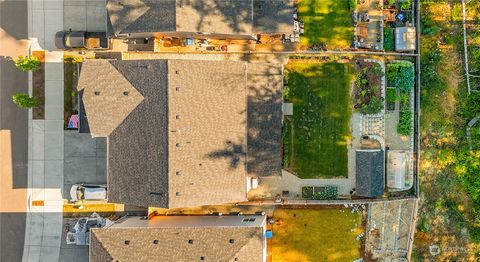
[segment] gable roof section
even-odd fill
[[[293,12],[294,14],[293,0],[253,0],[253,27],[254,33],[293,33],[294,27]]]
[[[109,135],[141,102],[144,98],[121,73],[116,70],[111,63],[105,60],[100,60],[95,63],[85,63],[82,67],[83,74],[80,77],[78,85],[78,91],[83,93],[82,98],[86,113],[89,117],[88,121],[91,133],[93,137],[104,137]]]
[[[90,262],[103,261],[110,258],[116,261],[156,261],[160,258],[164,261],[201,261],[201,256],[207,261],[235,261],[235,257],[239,261],[263,262],[263,247],[265,239],[264,232],[264,225],[243,226],[239,225],[224,225],[221,217],[204,216],[190,217],[180,217],[165,217],[165,219],[174,220],[173,225],[156,225],[155,220],[157,216],[151,219],[155,221],[143,221],[148,225],[135,227],[118,225],[114,225],[110,228],[92,229],[92,234],[90,250]],[[198,220],[199,225],[188,221],[184,225],[184,220]],[[249,216],[234,217],[241,220]],[[263,225],[266,217],[257,217],[263,220]],[[141,223],[137,218],[126,218],[130,220],[134,219]],[[130,241],[128,245],[124,244],[126,240]],[[154,240],[157,240],[155,245]]]
[[[172,32],[187,32],[196,33],[201,32],[219,34],[251,35],[258,33],[293,33],[293,0],[166,0],[107,0],[107,10],[108,18],[114,34],[143,33]]]
[[[169,142],[169,207],[179,207],[204,205],[246,201],[246,172],[245,168],[246,128],[246,66],[244,62],[222,61],[206,61],[168,60],[168,105],[169,122],[168,126]]]
[[[378,149],[376,150],[356,150],[356,192],[357,196],[364,197],[376,197],[381,195],[384,193],[385,183],[385,158],[383,150]]]
[[[107,4],[106,6],[108,18],[112,26],[113,32],[115,34],[141,33],[154,32],[159,32],[176,31],[176,20],[175,16],[176,0],[107,0]]]
[[[125,203],[140,206],[168,206],[168,141],[167,64],[167,60],[143,60],[121,61],[109,61],[118,71],[122,75],[136,87],[145,97],[141,104],[122,122],[108,138],[108,187],[109,191],[108,198],[110,202]]]
[[[248,106],[247,110],[248,114],[247,165],[248,174],[254,176],[280,176],[282,167],[281,160],[281,137],[282,115],[282,107],[283,95],[282,91],[283,85],[283,71],[281,66],[272,64],[267,64],[249,63],[247,66],[248,79],[247,77],[248,102]]]

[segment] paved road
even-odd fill
[[[21,261],[24,243],[26,214],[25,211],[27,179],[28,139],[28,112],[17,108],[11,101],[12,94],[19,92],[28,92],[27,74],[19,71],[15,68],[12,62],[0,58],[0,131],[2,135],[0,157],[4,163],[1,169],[0,194],[0,261]],[[9,35],[17,39],[24,39],[28,38],[27,11],[27,0],[0,0],[0,28]],[[9,40],[1,36],[0,45],[4,45]]]

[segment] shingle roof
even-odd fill
[[[206,217],[165,217],[165,219],[175,220],[175,225],[164,225],[156,223],[155,219],[164,219],[155,217],[150,221],[144,221],[144,225],[136,227],[118,225],[102,229],[92,229],[90,248],[90,262],[119,261],[201,261],[201,256],[206,261],[263,261],[264,229],[265,217],[257,217],[263,221],[262,225],[243,226],[239,224],[227,226],[222,224],[222,217],[204,216]],[[200,220],[198,224],[190,222],[183,224],[183,219],[192,220]],[[142,223],[138,218],[127,218],[135,223]],[[202,220],[210,220],[206,224],[202,224]],[[241,221],[244,217],[238,217]]]
[[[229,34],[250,35],[258,33],[291,33],[293,29],[293,0],[217,0],[107,0],[107,7],[108,18],[114,34],[168,32],[201,32],[223,34]]]
[[[376,150],[356,150],[356,192],[357,196],[364,197],[374,197],[382,195],[384,193],[385,183],[385,158],[383,150],[378,149]]]
[[[280,144],[282,69],[278,66],[228,61],[148,60],[116,61],[95,60],[85,62],[80,77],[88,120],[99,119],[89,123],[91,129],[108,137],[108,175],[109,201],[141,206],[178,207],[219,204],[246,200],[246,174],[261,176],[281,174]],[[129,92],[143,98],[133,110],[131,103],[119,103],[124,95],[115,101],[103,95],[120,93],[124,88],[117,78],[129,83]],[[100,88],[100,96],[93,92]],[[130,112],[126,114],[122,108],[128,108]],[[110,102],[101,101],[102,97]],[[120,107],[120,113],[115,111]]]
[[[250,63],[247,70],[248,74],[247,84],[248,96],[248,105],[247,110],[248,114],[247,165],[248,174],[259,176],[281,176],[281,158],[280,154],[281,150],[280,143],[281,140],[283,84],[283,71],[281,66],[270,64],[258,64]]]

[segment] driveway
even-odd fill
[[[83,31],[106,31],[106,17],[107,17],[105,4],[105,0],[64,0],[64,30],[70,30],[68,29]]]
[[[66,130],[64,133],[64,176],[63,197],[67,199],[70,198],[69,194],[70,188],[73,184],[81,183],[96,184],[106,184],[106,138],[92,138],[90,134],[83,134],[79,133],[75,130]]]

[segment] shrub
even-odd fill
[[[15,62],[15,66],[22,71],[31,71],[35,70],[39,67],[40,63],[40,61],[37,57],[33,56],[20,56],[13,62]]]
[[[395,103],[397,101],[397,97],[396,90],[392,88],[387,88],[387,95],[386,97],[387,103]]]
[[[413,88],[414,84],[414,74],[415,74],[413,65],[409,62],[405,61],[396,62],[387,64],[387,81],[392,84],[396,87],[401,91],[406,93],[410,92]]]
[[[28,109],[36,106],[37,104],[37,100],[36,102],[35,98],[31,97],[27,94],[23,93],[19,93],[12,96],[12,101],[19,107]]]
[[[412,1],[410,0],[399,0],[399,7],[404,10],[408,10],[411,9],[412,3]]]
[[[355,11],[357,8],[357,0],[349,0],[348,4],[350,11]]]
[[[322,191],[318,192],[315,192],[313,195],[313,199],[318,200],[335,200],[338,196],[338,191],[337,187],[333,186],[325,186]]]
[[[397,127],[397,131],[400,135],[407,136],[411,135],[413,130],[413,116],[411,111],[406,111],[404,112],[400,112],[399,122]]]
[[[313,193],[313,187],[311,186],[305,186],[307,187],[302,187],[302,198],[306,199],[310,199],[312,198],[314,194]]]
[[[384,50],[387,51],[394,51],[395,47],[394,34],[394,30],[393,28],[385,27],[384,30]]]
[[[361,110],[360,108],[361,113],[366,114],[376,114],[381,112],[384,107],[384,103],[383,99],[373,96],[368,103],[362,105]]]

